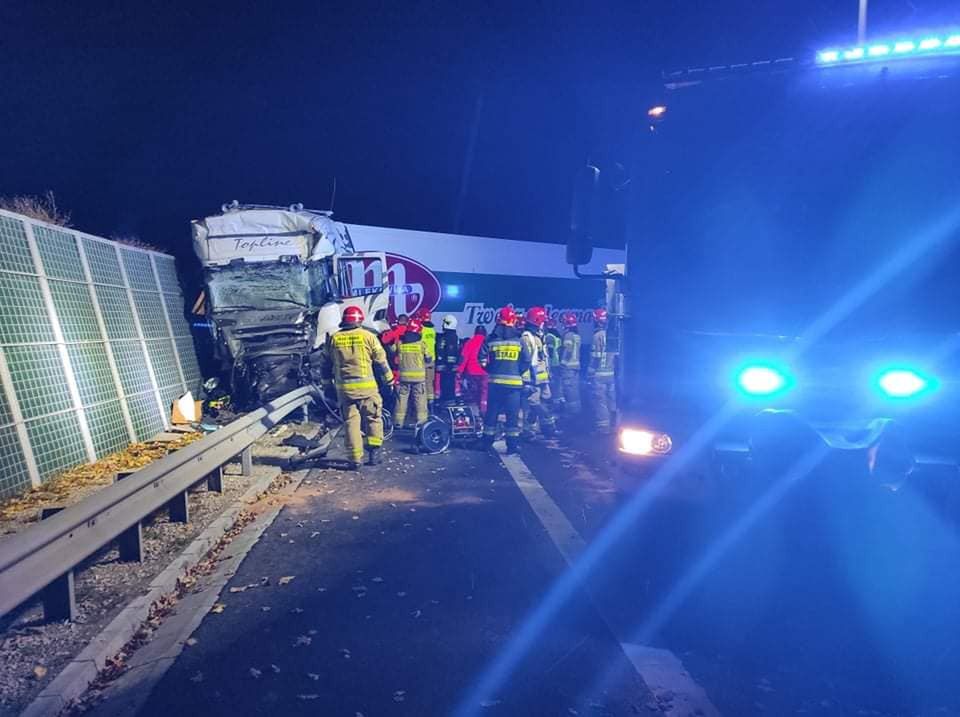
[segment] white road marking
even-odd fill
[[[601,613],[601,617],[620,644],[622,650],[641,678],[657,699],[663,713],[672,717],[722,717],[701,686],[697,684],[684,668],[680,659],[670,651],[624,642]],[[496,443],[495,447],[504,466],[567,563],[571,566],[587,547],[584,540],[519,455],[506,455],[504,443]]]

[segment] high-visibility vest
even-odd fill
[[[431,360],[435,362],[436,358],[436,329],[431,325],[423,325],[421,334],[422,340],[426,347]]]

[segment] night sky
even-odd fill
[[[336,215],[341,221],[550,241],[565,241],[573,172],[589,154],[614,162],[661,69],[780,57],[855,38],[857,0],[769,0],[541,3],[309,2],[258,3],[5,0],[0,10],[0,196],[53,191],[78,228],[104,235],[131,235],[189,257],[189,219],[213,213],[227,200],[328,207],[333,179],[337,178]],[[924,0],[871,0],[871,31],[939,26],[954,18],[953,3]]]

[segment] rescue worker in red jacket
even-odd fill
[[[381,462],[381,448],[383,441],[382,402],[377,383],[377,372],[385,382],[392,382],[393,376],[383,348],[375,333],[363,327],[364,313],[359,306],[348,306],[343,310],[341,329],[328,338],[323,365],[324,383],[335,385],[344,426],[344,432],[349,468],[359,470],[364,450],[364,436],[369,455],[369,464],[375,465]]]
[[[521,341],[516,326],[518,318],[512,307],[505,307],[498,310],[495,329],[485,340],[479,351],[479,362],[487,371],[489,378],[489,394],[487,410],[484,419],[483,439],[480,445],[486,448],[492,447],[497,432],[498,418],[501,413],[505,415],[507,454],[518,453],[520,435],[519,418],[525,383],[531,381],[531,355]]]
[[[530,353],[533,370],[533,378],[526,390],[524,409],[525,422],[524,431],[527,437],[533,437],[533,423],[539,423],[541,433],[547,438],[552,438],[556,433],[555,418],[549,408],[551,396],[549,364],[543,340],[543,330],[547,317],[546,309],[536,305],[527,310],[525,317],[526,325],[521,336],[525,349]]]
[[[478,404],[481,414],[486,414],[488,399],[488,374],[479,361],[480,350],[487,336],[487,331],[484,325],[480,324],[475,327],[474,335],[465,342],[461,350],[460,362],[457,368],[457,374],[462,380],[462,392],[466,401]]]
[[[455,400],[459,390],[457,368],[460,358],[460,340],[457,331],[457,320],[455,316],[448,314],[442,319],[442,332],[438,335],[436,343],[436,368],[439,386],[438,399],[444,402],[451,402]]]
[[[617,407],[615,366],[617,354],[609,350],[607,333],[608,313],[605,308],[599,308],[594,311],[594,321],[595,327],[591,345],[591,356],[587,375],[591,386],[596,430],[602,434],[610,433],[614,427]]]

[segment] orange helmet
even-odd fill
[[[365,316],[362,308],[355,306],[348,306],[343,311],[341,320],[342,324],[349,325],[358,325],[363,323]]]
[[[572,312],[565,312],[562,316],[562,322],[564,326],[571,329],[576,327],[578,323],[576,315]]]
[[[543,307],[537,306],[529,308],[526,312],[525,319],[527,323],[535,326],[538,328],[542,328],[546,321],[547,317],[546,311]]]
[[[517,315],[515,311],[512,307],[508,306],[498,310],[496,317],[496,324],[512,327],[516,325],[517,319]]]
[[[423,328],[422,320],[418,318],[413,318],[409,320],[406,326],[406,331],[414,333],[421,333]]]
[[[606,309],[601,307],[594,310],[593,317],[594,323],[599,324],[605,324],[608,319],[608,313]]]

